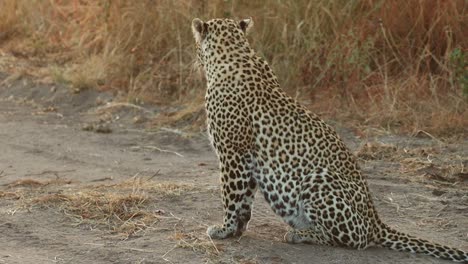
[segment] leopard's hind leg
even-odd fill
[[[313,228],[303,230],[299,230],[295,229],[289,231],[285,234],[284,239],[287,243],[295,244],[302,243],[312,244],[329,245],[334,245],[331,241],[329,236],[324,232],[323,232],[322,228],[316,226]]]
[[[319,169],[303,182],[300,197],[304,205],[304,212],[309,221],[315,224],[312,228],[305,230],[297,230],[289,231],[285,236],[286,241],[292,243],[314,243],[326,245],[346,246],[359,249],[363,249],[369,246],[371,227],[370,220],[365,218],[362,212],[365,208],[358,209],[357,203],[352,199],[356,196],[352,193],[360,190],[352,183],[344,182],[338,175],[331,171]]]

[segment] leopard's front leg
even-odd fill
[[[228,153],[231,155],[220,155],[221,167],[221,180],[222,198],[224,213],[223,226],[210,226],[206,233],[212,238],[221,239],[233,236],[240,236],[246,228],[251,216],[252,205],[257,188],[256,182],[252,175],[252,163],[250,155],[241,153]]]

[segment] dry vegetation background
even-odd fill
[[[468,37],[466,33],[468,26],[468,3],[464,0],[334,0],[261,1],[155,0],[0,0],[0,54],[14,57],[3,70],[15,74],[36,76],[40,81],[70,83],[76,92],[84,89],[116,90],[131,103],[153,103],[176,106],[181,110],[173,119],[183,119],[202,111],[204,83],[193,67],[194,50],[190,24],[194,16],[207,20],[216,17],[253,18],[255,26],[249,38],[257,52],[269,61],[286,91],[323,116],[356,124],[412,133],[422,131],[439,136],[467,135],[468,119],[468,71],[467,67]]]

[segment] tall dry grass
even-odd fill
[[[192,67],[194,52],[190,23],[195,16],[204,19],[216,17],[253,17],[255,23],[254,30],[250,37],[253,47],[269,61],[287,92],[301,101],[311,100],[310,107],[330,117],[354,121],[360,124],[378,126],[410,132],[421,130],[440,135],[467,134],[468,120],[467,100],[468,92],[467,52],[468,40],[464,31],[468,26],[468,4],[463,0],[408,1],[404,0],[323,0],[271,1],[145,0],[5,0],[0,3],[0,29],[3,48],[16,54],[45,58],[49,64],[55,64],[53,74],[81,89],[89,88],[114,89],[125,92],[129,100],[141,100],[160,103],[186,104],[190,102],[199,105],[204,90],[203,83]]]

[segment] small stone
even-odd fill
[[[432,192],[432,194],[436,196],[440,196],[444,194],[445,193],[446,193],[445,191],[437,189],[434,189]]]
[[[136,116],[133,118],[133,122],[136,124],[139,124],[145,122],[147,120],[144,116],[138,115],[140,116]]]
[[[93,124],[89,123],[88,124],[84,124],[82,127],[82,130],[87,131],[93,131],[94,129],[94,128]]]
[[[107,134],[108,133],[112,133],[112,129],[106,125],[98,125],[95,129],[94,131],[97,133],[103,133]]]

